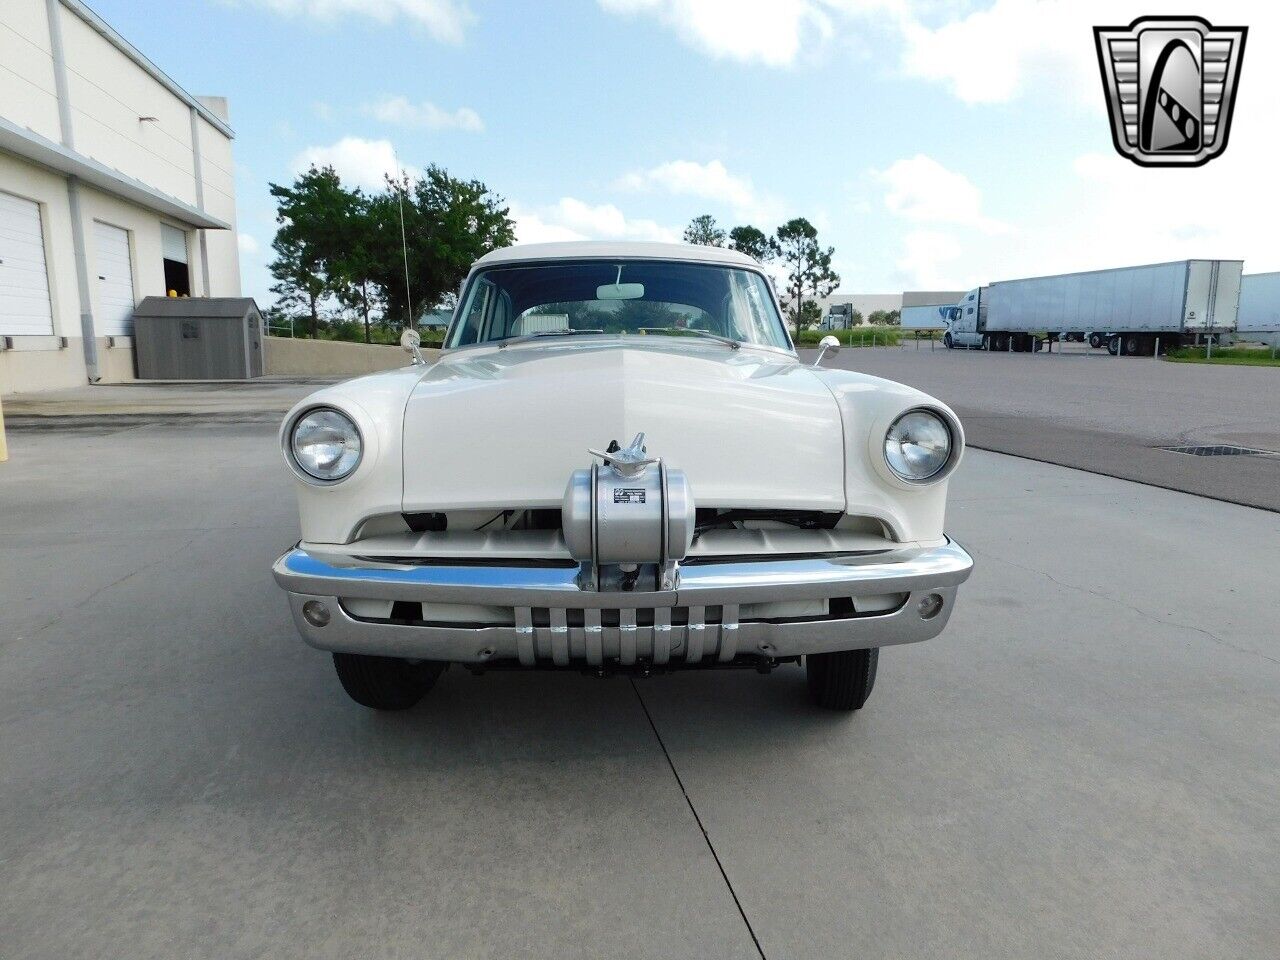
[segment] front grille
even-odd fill
[[[727,605],[621,608],[567,608],[523,607],[505,608],[513,614],[507,625],[514,623],[519,661],[527,667],[548,660],[561,667],[575,661],[597,667],[611,661],[629,666],[643,660],[659,666],[678,661],[695,663],[710,659],[729,663],[739,654],[738,641],[740,623],[777,623],[851,620],[897,613],[908,598],[906,594],[892,595],[892,607],[858,613],[849,597],[829,598],[829,613],[787,617],[751,617],[741,620],[739,605]],[[349,616],[363,622],[482,631],[497,624],[422,619],[422,604],[396,600],[387,617],[360,616],[344,605]],[[745,652],[768,655],[767,650]]]
[[[642,626],[638,609],[613,610],[516,607],[515,611],[518,657],[523,665],[532,666],[540,659],[549,659],[560,667],[578,659],[596,667],[615,655],[621,665],[631,665],[643,657],[659,665],[668,663],[673,655],[689,662],[699,662],[706,656],[715,655],[722,661],[732,660],[737,653],[738,609],[735,605],[718,607],[718,619],[710,620],[705,607],[692,607],[678,608],[651,608],[643,611],[647,624]],[[570,625],[570,612],[575,622],[581,618],[581,626]]]

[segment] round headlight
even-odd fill
[[[947,465],[951,455],[953,441],[951,431],[946,421],[936,414],[926,410],[913,410],[902,415],[890,426],[885,438],[884,453],[886,462],[893,473],[903,480],[914,483],[925,482],[939,474]]]
[[[339,481],[352,473],[360,461],[362,450],[361,436],[354,422],[345,415],[333,409],[323,408],[314,410],[299,418],[294,425],[290,442],[294,461],[301,470],[315,479],[323,481]]]

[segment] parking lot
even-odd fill
[[[978,561],[947,632],[935,642],[885,650],[875,694],[858,715],[832,715],[807,706],[800,668],[597,681],[573,674],[452,672],[408,715],[373,715],[340,691],[327,658],[299,642],[268,566],[297,535],[297,517],[270,422],[161,421],[15,430],[0,482],[0,926],[5,960],[35,957],[907,957],[1266,957],[1280,944],[1280,831],[1274,809],[1280,790],[1280,647],[1275,570],[1279,514],[974,449],[953,481],[949,528]],[[1080,395],[1038,358],[954,354],[898,375],[966,408],[987,363],[1032,380],[1043,405],[1021,413],[1095,431]],[[1114,361],[1117,390],[1161,404],[1135,377],[1170,365]],[[905,354],[848,350],[838,361],[892,376]],[[1010,418],[1019,411],[977,406],[969,430],[981,439],[983,416]],[[1250,375],[1253,371],[1177,368],[1178,376]]]
[[[1248,505],[1280,511],[1280,459],[1245,456],[1209,457],[1172,453],[1162,447],[1188,445],[1234,445],[1280,452],[1280,372],[1276,368],[1172,363],[1153,358],[1115,357],[1080,344],[1060,345],[1052,353],[1018,354],[946,349],[905,339],[899,348],[849,349],[824,362],[914,385],[951,405],[963,419],[969,445]]]

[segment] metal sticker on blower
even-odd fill
[[[646,501],[646,490],[643,488],[626,488],[618,487],[613,489],[613,501],[615,504],[622,503],[635,503],[644,504]]]

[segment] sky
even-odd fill
[[[439,164],[455,176],[480,179],[509,203],[520,242],[568,239],[676,240],[691,217],[710,212],[725,228],[747,222],[770,232],[789,217],[807,216],[834,254],[843,294],[968,288],[994,280],[1187,258],[1245,259],[1246,273],[1280,269],[1280,121],[1280,4],[1219,1],[1171,6],[1078,0],[417,0],[89,0],[94,9],[189,92],[229,98],[237,180],[238,224],[244,292],[268,305],[270,245],[276,228],[268,184],[288,182],[311,163],[331,163],[348,183],[377,187],[385,171]],[[1250,27],[1229,144],[1222,155],[1199,169],[1141,169],[1113,150],[1091,28],[1156,14],[1197,13],[1217,25]]]

